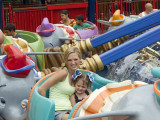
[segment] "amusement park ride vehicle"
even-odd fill
[[[113,120],[143,120],[141,119],[150,120],[158,120],[160,117],[160,81],[156,81],[153,86],[153,84],[142,85],[142,86],[135,88],[131,81],[127,85],[131,86],[129,87],[124,85],[121,82],[113,81],[107,79],[99,76],[98,74],[94,73],[94,77],[95,81],[93,83],[93,90],[94,92],[80,103],[78,103],[73,109],[70,114],[69,119],[82,120],[88,119],[99,118]],[[111,49],[103,46],[105,48],[110,50],[100,54],[95,54],[91,57],[84,60],[80,68],[89,70],[94,72],[103,70],[105,66],[113,62],[126,56],[154,43],[158,42],[160,37],[160,26],[152,29],[149,29],[160,24],[160,10],[149,15],[139,19],[135,21],[121,26],[113,30],[98,36],[92,39],[88,39],[78,42],[76,41],[73,45],[78,46],[80,50],[84,53],[91,51],[95,48],[101,45],[111,45],[111,40],[115,47]],[[35,85],[32,84],[22,89],[29,90],[24,96],[24,92],[19,89],[16,89],[16,84],[22,87],[26,83],[21,83],[17,84],[18,82],[23,80],[27,82],[33,80],[33,71],[28,74],[32,74],[30,78],[26,77],[27,78],[14,78],[5,74],[0,76],[0,84],[1,82],[0,91],[0,120],[20,120],[25,119],[26,111],[21,107],[15,106],[8,103],[12,103],[16,102],[16,105],[21,105],[19,104],[25,102],[22,100],[29,98],[27,110],[27,120],[54,120],[54,111],[55,109],[54,102],[50,100],[46,97],[42,97],[38,92],[38,87],[54,73],[49,74],[38,81]],[[111,98],[112,90],[108,88],[111,84],[116,84],[115,89],[119,88],[121,90],[113,90],[116,94],[116,92],[123,92],[121,88],[125,86],[125,90],[129,90],[127,93],[122,95],[119,93],[120,98],[112,101],[113,103],[110,107],[110,111],[105,111],[98,113],[100,110],[91,109],[94,111],[87,109],[90,107],[85,107],[92,115],[84,116],[79,116],[81,109],[87,101],[91,99],[92,95],[95,95],[96,91],[100,91],[96,95],[102,96],[102,101],[98,101],[101,106],[99,107],[104,107],[104,104],[102,104],[106,98]],[[104,88],[107,93],[111,95],[103,97],[101,94],[101,87]],[[8,98],[8,95],[10,98],[12,93],[20,92],[15,99]],[[64,51],[72,45],[66,45],[62,45],[60,50]],[[131,39],[125,42],[123,40],[124,36],[129,36]],[[159,71],[158,73],[156,69],[152,71],[154,75],[159,76]],[[5,112],[13,109],[17,112],[13,114],[11,112]],[[134,35],[145,31],[145,33],[135,37]],[[1,63],[2,65],[7,57],[2,59]],[[119,44],[119,40],[124,42],[123,44]],[[2,74],[2,71],[6,71],[1,67],[0,69]],[[151,53],[155,51],[148,48]],[[86,73],[89,71],[82,70],[82,72]],[[150,57],[150,53],[146,53],[147,56]],[[15,86],[8,84],[10,84],[14,82]],[[30,88],[33,87],[30,93],[29,95]],[[90,103],[91,103],[95,100],[93,99]],[[97,104],[93,105],[97,107]],[[24,114],[18,114],[22,112]],[[157,57],[158,52],[155,56]],[[9,80],[10,82],[5,82]],[[143,82],[139,84],[144,84]],[[48,96],[49,89],[47,93]],[[9,96],[8,93],[11,93]],[[130,37],[134,36],[133,38]]]

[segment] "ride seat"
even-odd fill
[[[38,92],[39,85],[40,87],[47,79],[53,75],[55,74],[53,73],[52,73],[48,75],[39,80],[32,89],[29,97],[27,112],[27,116],[26,120],[54,120],[55,112],[55,105],[53,101],[47,98],[49,98],[49,90],[47,90],[46,95],[46,97],[41,96]],[[93,88],[92,89],[93,92],[95,89],[98,89],[107,84],[110,83],[114,82],[115,81],[111,81],[102,77],[97,74],[93,73],[94,81],[92,84]],[[91,71],[88,71],[80,70],[80,72],[86,73],[86,74]],[[76,108],[75,106],[71,112],[71,114],[72,114],[75,108]],[[70,114],[69,118],[71,116]]]

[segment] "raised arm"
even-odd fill
[[[40,86],[38,90],[39,94],[45,97],[46,95],[46,90],[47,90],[57,83],[59,82],[63,82],[61,81],[65,80],[66,77],[68,73],[66,69],[62,69],[60,70],[59,70],[52,76],[48,79]]]

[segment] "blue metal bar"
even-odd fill
[[[3,23],[2,19],[3,21],[2,16],[2,0],[0,0],[0,29],[3,30],[3,25],[2,27]]]
[[[88,21],[93,22],[91,23],[95,23],[95,0],[88,0]]]
[[[141,18],[140,18],[135,21],[128,24],[123,25],[116,29],[109,32],[105,33],[104,34],[92,39],[91,38],[91,43],[93,47],[94,48],[101,45],[116,39],[122,37],[126,35],[132,35],[136,34],[153,27],[159,25],[160,23],[160,10],[158,10],[158,11]]]
[[[150,30],[147,32],[138,36],[139,37],[136,37],[118,46],[100,55],[99,56],[102,61],[102,62],[104,66],[119,59],[128,55],[139,50],[156,42],[160,40],[160,26],[159,26],[155,28]]]

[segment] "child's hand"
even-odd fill
[[[90,28],[88,28],[83,29],[86,30]]]

